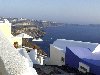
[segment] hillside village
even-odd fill
[[[85,52],[87,52],[94,58],[93,56],[95,56],[96,58],[92,61],[96,62],[96,60],[97,56],[100,56],[100,55],[94,53],[96,53],[100,50],[97,49],[100,48],[99,44],[95,43],[83,42],[71,40],[67,40],[61,39],[56,40],[53,44],[50,45],[50,57],[47,57],[47,55],[43,50],[39,49],[40,48],[31,43],[33,42],[29,42],[29,39],[32,38],[34,39],[35,38],[25,33],[21,33],[31,29],[24,28],[20,31],[19,32],[21,34],[16,35],[12,35],[11,32],[12,27],[10,22],[6,19],[0,21],[0,40],[1,44],[0,49],[1,47],[0,54],[0,61],[3,63],[0,63],[0,74],[3,75],[29,75],[27,74],[34,75],[53,75],[57,74],[66,75],[94,75],[94,73],[97,72],[95,73],[99,74],[99,71],[95,69],[96,67],[97,68],[95,64],[90,61],[89,60],[90,65],[86,59],[84,63],[82,58],[85,57],[87,57],[86,56],[82,50],[83,48]],[[77,51],[75,51],[76,47],[79,52],[82,52],[83,55],[77,54]],[[91,73],[91,71],[89,67],[91,67],[94,72],[95,70],[95,72]],[[74,60],[77,60],[77,63],[75,64],[72,58],[74,58]],[[99,70],[100,67],[98,65],[99,65],[99,63],[97,64]],[[35,28],[31,30],[35,30],[34,29],[38,30],[39,29]],[[72,64],[75,67],[71,67]],[[93,52],[93,53],[90,51],[91,49]],[[76,64],[78,65],[80,66],[76,66]],[[16,31],[17,33],[18,31],[18,30]],[[90,59],[91,58],[87,59],[90,60]],[[6,45],[8,46],[3,46]],[[67,48],[68,46],[68,50]],[[69,55],[68,53],[69,51]],[[95,68],[93,68],[94,66]],[[79,58],[76,58],[77,57]],[[99,57],[98,58],[99,60]],[[8,66],[9,65],[11,66]]]

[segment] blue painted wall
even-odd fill
[[[66,47],[65,60],[65,65],[69,65],[71,67],[77,68],[77,70],[79,66],[79,62],[83,62],[83,63],[88,65],[89,67],[90,65],[90,72],[96,74],[96,75],[100,75],[100,66],[97,66],[93,64],[89,63],[83,59],[80,58],[76,55],[68,48]]]

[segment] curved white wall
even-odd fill
[[[4,35],[0,32],[0,75],[37,75],[36,70],[34,68],[30,67],[29,68],[29,64],[26,59],[26,58],[21,55],[20,54],[17,49],[16,50],[13,46]]]

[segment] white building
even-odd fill
[[[85,42],[79,41],[69,40],[61,39],[57,39],[54,43],[50,45],[50,58],[48,58],[45,60],[45,64],[52,65],[56,65],[60,66],[65,65],[65,59],[66,47],[70,47],[75,46],[79,47],[86,48],[90,49],[92,51],[96,50],[94,49],[100,44],[96,43]]]
[[[33,38],[33,37],[25,33],[21,33],[21,34],[16,35],[16,37],[27,38]]]
[[[9,21],[5,19],[1,21],[0,22],[0,75],[37,75],[37,73],[35,69],[33,67],[33,63],[31,59],[30,58],[30,57],[26,51],[26,50],[25,48],[21,48],[22,46],[22,38],[25,38],[26,36],[25,37],[17,36],[14,37],[11,33],[11,23],[9,23]],[[13,45],[14,45],[14,42],[18,42],[18,44],[20,47],[16,49]]]
[[[27,49],[31,52],[28,52],[28,54],[33,63],[34,64],[38,64],[43,65],[43,60],[44,60],[43,56],[38,54],[37,49],[30,48],[25,46],[23,46],[23,48]],[[18,35],[15,37],[20,37],[24,40],[23,41],[26,39],[33,38],[33,37],[28,35],[24,33],[22,33]],[[26,43],[27,43],[27,42],[26,41]]]
[[[5,19],[1,21],[0,22],[0,31],[3,32],[6,37],[11,37],[11,23],[8,23],[10,22],[6,19]]]
[[[4,36],[8,38],[12,45],[13,44],[15,43],[13,42],[18,42],[18,44],[21,48],[22,44],[22,38],[20,37],[14,37],[11,33],[11,23],[8,23],[10,22],[6,19],[5,19],[1,21],[0,22],[0,30],[4,35]]]
[[[50,46],[50,58],[47,58],[47,60],[45,60],[45,64],[50,65],[56,65],[60,66],[65,65],[69,65],[71,67],[78,69],[78,70],[84,72],[82,73],[90,72],[94,74],[99,75],[100,73],[100,69],[99,71],[100,67],[100,44],[96,43],[84,42],[79,41],[67,40],[63,39],[59,39],[57,40],[52,44]]]
[[[37,73],[35,69],[31,67],[33,66],[30,64],[32,62],[28,60],[28,57],[25,51],[24,53],[25,50],[22,49],[22,53],[21,53],[16,49],[15,49],[11,43],[9,41],[7,37],[5,37],[5,36],[0,30],[0,75],[37,75]],[[22,54],[24,55],[21,55]]]
[[[39,55],[38,56],[37,49],[34,50],[32,50],[28,53],[31,60],[32,60],[33,64],[36,64],[43,65],[43,60],[44,60],[43,56]]]

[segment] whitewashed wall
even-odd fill
[[[38,64],[43,65],[43,57],[42,56],[38,56],[37,58],[37,49],[33,50],[32,50],[28,53],[31,60],[32,60],[33,64]]]
[[[29,63],[27,62],[26,58],[21,55],[18,51],[18,50],[13,47],[13,46],[6,37],[5,35],[4,37],[4,34],[0,32],[0,74],[3,75],[37,75],[37,73],[35,69],[31,67],[29,67]]]
[[[60,66],[65,65],[65,61],[63,62],[61,61],[61,57],[65,58],[65,53],[61,50],[60,49],[60,48],[55,47],[52,45],[50,45],[50,58],[49,62],[50,60],[49,64],[52,65],[56,65]]]
[[[11,23],[9,23],[9,22],[6,18],[3,23],[0,23],[0,31],[2,31],[6,37],[7,37],[11,36]]]

